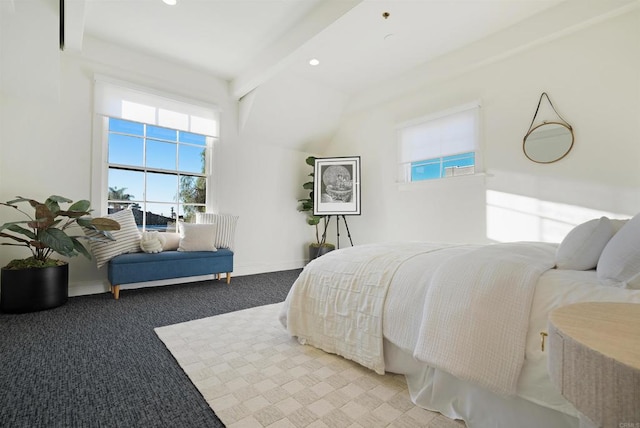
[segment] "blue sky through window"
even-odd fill
[[[173,212],[181,216],[184,211],[178,201],[180,181],[177,172],[189,174],[204,174],[204,153],[207,145],[206,136],[172,129],[138,123],[109,117],[108,164],[134,167],[131,169],[110,167],[108,173],[108,188],[126,189],[123,193],[131,195],[130,200],[138,203],[143,209],[143,201],[147,201],[146,210],[169,218]],[[148,167],[154,171],[145,172],[132,169],[143,169]]]
[[[463,167],[475,165],[475,152],[469,152],[460,154],[413,162],[411,164],[411,181],[418,181],[442,178],[445,177],[446,168],[453,167]]]

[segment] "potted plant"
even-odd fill
[[[326,235],[328,220],[326,216],[320,216],[314,215],[314,184],[313,180],[303,184],[303,188],[309,191],[309,198],[299,199],[298,211],[307,213],[307,223],[315,227],[316,242],[309,244],[309,258],[312,260],[335,249],[334,245],[326,242]],[[306,158],[306,164],[315,167],[315,157],[311,156]],[[322,221],[324,224],[324,229],[321,236],[319,230],[319,225]],[[313,178],[314,176],[314,172],[312,172],[308,175]]]
[[[50,257],[55,253],[69,258],[81,254],[90,259],[91,255],[79,239],[91,239],[83,235],[82,230],[78,230],[79,235],[70,234],[72,226],[78,226],[98,231],[106,239],[114,240],[108,231],[119,230],[120,226],[116,221],[106,218],[90,218],[90,202],[86,200],[76,202],[60,196],[52,195],[43,203],[27,198],[22,197],[0,204],[15,209],[26,216],[27,220],[9,222],[0,226],[0,236],[14,241],[1,245],[25,246],[31,251],[31,258],[11,260],[1,271],[0,311],[16,313],[36,311],[56,307],[66,303],[68,296],[68,262]],[[28,203],[35,212],[31,215],[19,208],[20,203]],[[66,209],[60,208],[61,204],[72,204]]]

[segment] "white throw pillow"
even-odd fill
[[[198,224],[178,222],[178,227],[180,235],[180,241],[178,251],[218,251],[214,244],[215,240],[216,226],[213,224]]]
[[[215,246],[218,248],[227,248],[232,250],[234,245],[236,225],[239,217],[238,216],[212,213],[196,213],[196,224],[212,224],[216,225],[216,231]]]
[[[596,268],[599,259],[603,250],[614,234],[614,228],[610,220],[606,217],[601,218],[588,221],[577,226],[571,230],[563,240],[559,246],[556,253],[556,267],[559,269],[576,270],[588,270]]]
[[[164,232],[163,234],[165,238],[165,242],[163,245],[163,251],[173,251],[178,250],[180,241],[180,234],[176,232]]]
[[[166,242],[164,234],[157,231],[146,231],[142,233],[140,243],[140,248],[143,252],[148,253],[158,253],[163,251],[163,247]]]
[[[640,213],[630,220],[613,236],[604,249],[598,262],[597,269],[597,275],[598,279],[608,282],[612,282],[616,285],[629,288],[640,289]]]
[[[135,219],[131,210],[122,210],[115,213],[107,215],[106,217],[118,222],[120,225],[120,230],[110,232],[116,241],[102,240],[98,241],[94,240],[90,241],[91,250],[98,268],[101,267],[114,257],[121,254],[139,252],[140,250],[140,233],[136,224]],[[85,235],[94,238],[105,238],[99,233],[92,230],[85,229]]]

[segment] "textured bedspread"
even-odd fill
[[[417,255],[437,250],[438,245],[423,243],[405,243],[401,244],[376,244],[351,247],[328,253],[308,264],[294,284],[287,298],[281,319],[289,332],[301,342],[350,359],[381,374],[384,370],[382,321],[384,302],[388,287],[398,267],[405,261]]]
[[[423,243],[401,243],[358,246],[332,252],[310,263],[303,271],[289,293],[281,319],[290,333],[300,341],[353,360],[380,373],[384,372],[383,337],[412,353],[419,360],[504,395],[515,394],[518,377],[524,361],[527,328],[532,299],[539,276],[554,265],[555,247],[546,244],[520,243],[483,246],[454,246]],[[394,289],[386,303],[388,288],[393,282]]]

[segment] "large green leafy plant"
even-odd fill
[[[298,211],[306,213],[307,217],[307,224],[315,226],[316,243],[314,245],[319,247],[323,246],[334,247],[333,244],[326,243],[327,217],[314,215],[314,171],[309,174],[312,180],[303,184],[304,189],[309,191],[309,196],[306,198],[298,200],[299,204],[298,207]],[[305,159],[306,164],[314,168],[315,168],[315,157],[310,156]],[[324,224],[324,231],[320,236],[319,226],[322,221]]]
[[[109,231],[120,230],[120,225],[115,221],[104,217],[94,218],[90,217],[90,201],[82,200],[76,202],[60,196],[52,195],[43,203],[32,199],[21,197],[0,204],[15,209],[26,216],[28,220],[9,222],[0,226],[0,237],[6,238],[16,242],[3,242],[2,245],[25,246],[31,251],[32,256],[26,259],[13,260],[4,268],[15,269],[55,266],[66,262],[50,258],[55,252],[66,257],[73,257],[81,254],[90,259],[91,255],[80,240],[97,239],[86,237],[80,228],[74,227],[79,235],[72,234],[73,226],[78,226],[88,229],[98,231],[104,239],[114,240]],[[27,203],[33,208],[34,213],[30,214],[20,209],[19,204]],[[60,204],[71,204],[68,208],[62,209]]]

